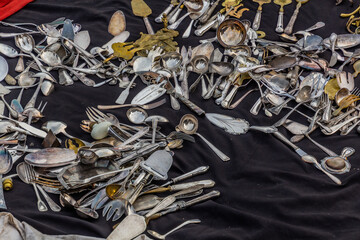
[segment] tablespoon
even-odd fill
[[[165,237],[177,230],[189,224],[196,223],[200,223],[202,222],[198,219],[194,219],[186,221],[173,229],[165,234],[162,235],[152,230],[148,230],[148,233],[154,237],[158,239],[165,239]]]
[[[95,82],[84,75],[82,74],[80,74],[76,71],[82,71],[86,74],[87,70],[82,68],[72,68],[66,65],[63,65],[61,60],[59,56],[54,52],[47,51],[43,51],[40,55],[41,59],[47,64],[52,67],[64,68],[72,73],[83,83],[87,86],[94,86],[95,84]]]
[[[195,12],[200,12],[203,7],[204,3],[203,0],[186,0],[185,2],[184,0],[184,5],[188,10],[188,12],[183,16],[169,26],[168,27],[169,29],[173,29],[173,30],[177,29],[177,28],[183,20],[191,14]]]
[[[208,0],[201,0],[202,4],[203,4],[202,8],[197,11],[190,14],[189,16],[191,19],[191,21],[187,28],[182,36],[182,38],[188,38],[190,35],[194,21],[198,19],[208,10],[210,5],[210,1]]]
[[[222,152],[200,134],[196,132],[198,128],[198,121],[196,117],[191,114],[185,114],[181,119],[179,125],[175,128],[178,130],[190,135],[196,134],[198,136],[208,145],[221,160],[225,161],[229,161],[230,159],[229,157]]]

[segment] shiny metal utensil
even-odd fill
[[[142,105],[132,104],[113,105],[98,105],[97,108],[101,110],[118,109],[118,108],[129,107],[140,107],[146,110],[148,110],[156,108],[166,103],[166,99],[165,98],[161,100],[160,101],[149,104]]]
[[[165,234],[162,234],[162,235],[152,230],[148,230],[147,232],[154,237],[158,239],[165,239],[166,237],[167,236],[177,230],[189,224],[197,223],[201,223],[201,220],[197,219],[193,219],[191,220],[185,221],[185,222],[176,227]]]
[[[298,3],[294,12],[293,13],[293,14],[287,26],[284,31],[287,34],[291,34],[293,30],[293,27],[298,15],[300,9],[303,3],[304,4],[306,3],[310,0],[296,0]]]
[[[124,104],[129,94],[130,89],[135,80],[139,75],[141,72],[145,72],[150,70],[152,66],[152,60],[146,57],[140,57],[136,59],[133,64],[133,69],[135,73],[135,75],[131,81],[129,82],[128,86],[124,89],[116,100],[115,102],[118,104]]]
[[[148,18],[148,16],[152,14],[152,11],[150,7],[142,0],[132,0],[131,3],[132,10],[134,15],[137,16],[142,17],[144,21],[148,34],[154,35],[154,31]]]
[[[175,87],[175,92],[178,94],[183,95],[182,90],[178,82],[177,78],[177,74],[176,72],[180,67],[182,63],[182,57],[179,53],[175,52],[170,52],[161,56],[162,63],[165,68],[171,71],[174,79]]]
[[[230,159],[229,157],[222,152],[206,139],[200,134],[196,132],[198,128],[198,121],[196,117],[190,114],[185,114],[181,119],[179,124],[176,128],[181,131],[187,134],[191,134],[189,135],[195,134],[201,138],[214,152],[222,161],[229,161]]]
[[[292,3],[292,0],[274,0],[274,3],[280,6],[279,13],[278,17],[277,24],[275,31],[278,33],[282,33],[284,31],[283,26],[284,7],[284,6],[288,5]]]
[[[337,184],[340,185],[343,183],[336,177],[324,170],[321,166],[317,161],[316,158],[308,154],[300,148],[288,140],[284,135],[277,131],[278,132],[274,132],[273,135],[284,143],[289,146],[300,156],[302,160],[308,163],[312,163],[313,164],[320,170],[325,174],[333,181]]]
[[[37,198],[37,202],[38,210],[43,212],[48,210],[48,209],[45,203],[42,201],[35,183],[31,181],[31,178],[28,171],[26,165],[27,165],[24,161],[23,163],[19,163],[16,168],[16,171],[19,177],[23,182],[28,184],[32,184],[33,187]]]
[[[259,4],[256,15],[253,22],[252,28],[256,31],[260,28],[261,19],[262,9],[263,4],[266,4],[271,3],[271,0],[253,0],[253,2],[255,2]]]

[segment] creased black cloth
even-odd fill
[[[349,158],[353,168],[350,172],[338,177],[343,181],[343,186],[337,186],[326,176],[313,166],[302,162],[298,155],[274,137],[258,132],[252,132],[239,136],[230,135],[213,125],[203,117],[199,117],[199,132],[230,157],[231,161],[224,163],[212,152],[202,140],[195,136],[196,144],[186,142],[183,149],[175,151],[174,163],[169,173],[170,178],[194,169],[202,165],[210,165],[209,172],[191,180],[212,179],[216,181],[215,189],[221,192],[220,197],[150,222],[148,228],[163,233],[188,219],[200,218],[203,223],[190,225],[170,235],[167,239],[287,239],[360,239],[360,196],[359,181],[360,153],[359,136],[355,131],[344,137],[339,135],[325,136],[318,130],[312,134],[313,138],[339,154],[344,146],[354,147],[358,152]],[[125,13],[127,21],[127,30],[131,32],[129,41],[139,39],[139,32],[146,32],[142,18],[133,16],[130,1],[120,0],[75,0],[69,1],[37,0],[6,20],[13,23],[28,22],[39,24],[49,22],[59,17],[65,17],[80,23],[85,30],[89,30],[92,40],[91,47],[102,45],[113,37],[107,32],[108,23],[112,14],[119,9]],[[106,222],[102,216],[97,220],[84,220],[78,217],[74,210],[64,209],[59,213],[37,211],[36,200],[32,187],[14,178],[14,190],[4,193],[9,212],[21,221],[25,221],[45,234],[79,234],[97,237],[106,237],[111,231],[114,222]],[[77,82],[72,86],[64,87],[56,84],[56,90],[48,98],[40,95],[37,102],[47,101],[48,105],[43,113],[47,116],[35,125],[40,127],[43,122],[50,120],[60,120],[68,125],[67,131],[72,135],[90,140],[90,136],[82,131],[79,126],[81,120],[86,119],[85,107],[101,104],[113,104],[121,90],[116,86],[103,86],[99,88],[91,88]],[[313,32],[325,38],[333,32],[339,34],[346,33],[345,24],[347,20],[339,17],[340,13],[354,11],[347,2],[335,8],[335,0],[309,0],[301,9],[293,31],[304,30],[319,21],[324,21],[327,26]],[[200,96],[200,86],[190,98],[207,112],[215,112],[246,119],[252,125],[271,125],[288,111],[284,110],[281,115],[268,119],[261,110],[258,116],[250,115],[249,110],[259,96],[258,92],[251,93],[235,110],[225,110],[215,104],[213,99],[205,101]],[[169,103],[159,108],[147,112],[152,115],[164,115],[171,122],[160,124],[164,133],[171,133],[183,115],[191,112],[183,104],[180,111],[172,110]],[[264,5],[260,30],[264,30],[269,40],[279,40],[275,30],[279,6],[272,3]],[[187,39],[180,38],[191,20],[186,19],[179,28],[180,36],[176,38],[180,46],[197,46],[200,39],[213,37],[216,32],[210,31],[201,38],[192,35]],[[149,17],[155,31],[163,26],[154,22],[154,18],[167,7],[170,1],[148,1],[154,13]],[[319,160],[327,155],[305,139],[297,144]],[[253,21],[258,4],[251,1],[243,1],[244,6],[250,9],[242,18]],[[289,20],[297,3],[293,3],[285,7],[284,26]],[[111,110],[122,122],[128,122],[125,113],[127,109]],[[137,79],[137,87],[131,90],[129,100],[145,86]],[[15,75],[14,69],[17,59],[7,59],[10,67],[10,74]],[[239,89],[236,100],[251,88],[256,88],[255,84],[251,84],[245,89]],[[25,91],[22,102],[26,103],[33,93],[34,89]],[[28,144],[39,146],[40,140],[28,136]],[[7,102],[16,97],[20,91],[15,90],[6,96]],[[14,39],[0,39],[1,42],[14,46]],[[12,28],[0,26],[0,32],[12,32]],[[304,122],[300,115],[295,114],[290,118]],[[197,75],[191,74],[189,80],[190,84],[196,79]],[[291,137],[289,133],[279,128],[286,136]],[[58,202],[58,196],[50,196]],[[215,47],[223,48],[216,43]],[[38,35],[36,41],[41,39]],[[310,114],[306,109],[300,108]]]

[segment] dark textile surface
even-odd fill
[[[241,136],[233,136],[214,126],[202,116],[198,131],[230,157],[231,161],[224,163],[212,152],[202,140],[195,136],[196,144],[186,142],[183,149],[175,151],[174,163],[169,173],[170,177],[184,173],[202,165],[210,165],[209,172],[193,180],[212,178],[216,181],[215,189],[221,191],[220,197],[150,222],[149,228],[163,233],[185,220],[199,217],[203,223],[189,226],[170,235],[167,239],[342,239],[359,239],[360,209],[359,171],[360,161],[358,153],[349,158],[353,168],[349,173],[340,176],[343,186],[337,186],[327,177],[313,166],[302,162],[298,155],[272,136],[257,132],[251,132]],[[107,31],[107,25],[112,15],[118,8],[125,13],[127,20],[127,30],[131,32],[129,40],[136,40],[139,36],[139,32],[146,32],[142,19],[134,16],[131,10],[130,1],[120,0],[74,0],[70,1],[44,0],[37,0],[6,20],[13,23],[24,22],[45,23],[60,17],[69,18],[82,25],[83,29],[89,30],[92,40],[91,47],[100,46],[112,38]],[[14,179],[14,190],[5,193],[8,210],[21,221],[25,221],[45,234],[80,234],[99,237],[105,237],[110,233],[113,222],[106,222],[102,216],[97,220],[84,220],[78,217],[73,210],[64,209],[59,213],[37,211],[35,195],[31,186]],[[44,113],[46,116],[37,126],[48,120],[60,120],[68,124],[68,133],[89,140],[90,136],[80,130],[79,125],[82,119],[86,119],[85,107],[100,104],[113,104],[121,90],[116,86],[104,86],[100,88],[89,88],[77,82],[72,86],[65,87],[57,85],[54,93],[48,97],[39,96],[38,100],[49,101]],[[339,17],[340,12],[350,12],[354,9],[349,6],[347,2],[336,8],[334,0],[311,0],[301,8],[294,30],[302,30],[319,21],[324,21],[327,26],[314,32],[325,38],[335,31],[337,34],[346,33],[345,26],[346,20]],[[207,112],[215,112],[246,119],[252,125],[271,125],[284,115],[267,118],[262,110],[258,116],[251,116],[249,110],[258,97],[258,92],[250,94],[235,110],[223,110],[211,100],[205,101],[200,96],[200,87],[190,98]],[[319,130],[312,134],[314,139],[338,153],[346,146],[352,146],[360,153],[359,136],[355,131],[346,136],[323,136]],[[167,105],[148,111],[150,115],[157,114],[167,117],[171,123],[161,124],[164,133],[170,133],[178,123],[182,115],[191,113],[183,104],[180,111],[172,110],[168,101]],[[278,40],[274,30],[276,25],[278,6],[273,4],[264,5],[261,27],[268,35],[267,39]],[[169,1],[148,1],[147,2],[153,10],[150,20],[156,31],[162,27],[152,20],[169,5]],[[306,139],[297,144],[320,160],[326,155]],[[253,20],[258,4],[247,0],[243,4],[251,10],[243,15],[243,19]],[[196,46],[200,38],[193,35],[187,39],[177,38],[179,46],[186,45]],[[284,21],[286,25],[295,7],[295,2],[286,7]],[[126,109],[112,111],[121,121],[128,122],[125,115]],[[14,69],[17,59],[8,59],[11,74],[15,75]],[[24,91],[23,103],[28,101],[34,89]],[[137,86],[130,94],[129,100],[143,87],[139,80]],[[256,85],[251,84],[245,89],[241,89],[237,95],[236,99]],[[190,20],[186,19],[179,29],[181,37]],[[15,90],[5,98],[9,101],[17,96],[19,91]],[[29,136],[27,144],[34,143],[38,146],[39,140]],[[14,39],[1,39],[0,41],[14,46]],[[9,32],[14,30],[0,25],[0,32]],[[292,118],[304,122],[301,116],[294,114]],[[208,32],[203,38],[214,37],[214,32]],[[197,75],[191,74],[189,81],[193,82]],[[291,138],[291,135],[281,128],[282,133]],[[58,196],[52,195],[53,199],[58,202]]]

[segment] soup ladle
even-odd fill
[[[170,52],[165,54],[164,54],[161,59],[162,59],[162,63],[165,68],[171,71],[174,79],[175,87],[175,92],[178,94],[183,95],[182,90],[178,82],[176,74],[176,70],[181,66],[182,62],[182,57],[179,53],[175,52]]]
[[[229,161],[231,159],[227,156],[217,148],[199,133],[197,133],[198,125],[198,121],[196,117],[194,115],[190,114],[185,114],[181,119],[179,125],[175,128],[178,130],[190,135],[194,134],[200,137],[214,152],[221,160],[225,161]]]

